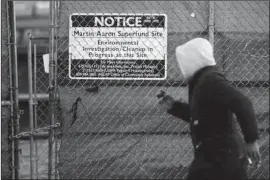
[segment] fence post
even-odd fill
[[[57,75],[58,67],[57,68],[58,62],[57,63],[58,56],[57,51],[58,47],[57,40],[54,45],[55,46],[55,50],[53,55],[54,55],[55,68],[54,75],[54,85],[55,89],[54,94],[55,99],[54,101],[55,103],[58,102],[58,99],[55,98],[59,98],[58,93]],[[58,22],[59,11],[59,7],[60,1],[55,1],[54,6],[55,15],[54,20],[54,25],[56,30],[55,30],[53,35],[55,39],[55,31],[57,32],[59,27]],[[54,176],[56,180],[58,176],[57,172],[58,148],[58,138],[55,142],[55,152],[54,160],[55,158],[54,167],[55,170],[54,174]],[[57,107],[56,104],[55,104],[54,109],[55,117],[57,120],[58,121],[59,114],[58,111],[58,105],[57,103]]]
[[[54,87],[54,80],[55,82],[54,71],[55,66],[54,57],[54,27],[55,11],[54,6],[55,8],[55,3],[54,1],[50,1],[50,19],[51,25],[50,29],[49,50],[50,59],[49,66],[49,117],[50,125],[53,125],[54,123]],[[52,179],[52,169],[53,165],[52,161],[53,155],[53,149],[54,135],[54,131],[53,129],[49,129],[49,136],[48,163],[48,179]]]
[[[14,90],[13,86],[12,67],[12,60],[11,56],[12,52],[11,48],[12,36],[12,19],[10,11],[12,11],[12,4],[8,2],[6,5],[7,11],[7,27],[10,27],[6,30],[8,31],[7,42],[9,58],[8,57],[9,73],[9,84],[10,98],[9,102],[10,102],[9,106],[10,110],[10,118],[8,121],[8,136],[14,136],[14,120],[13,116],[14,112],[13,102],[14,104],[13,98]],[[8,146],[9,160],[8,160],[10,172],[11,172],[9,178],[14,179],[15,179],[15,161],[14,163],[15,155],[15,146],[14,139],[8,139]]]
[[[213,46],[214,48],[214,3],[216,2],[212,1],[209,1],[209,23],[208,27],[209,26],[208,30],[209,32],[208,31],[209,36],[209,40],[210,42]]]
[[[11,78],[12,83],[11,92],[12,99],[11,103],[13,103],[12,108],[12,113],[11,117],[12,119],[12,123],[13,135],[15,135],[19,133],[19,128],[20,130],[19,123],[19,117],[20,119],[19,113],[18,84],[18,73],[17,52],[17,48],[16,27],[16,16],[14,6],[15,8],[15,2],[13,1],[9,1],[7,2],[8,8],[7,7],[8,13],[8,17],[9,17],[8,21],[10,29],[10,35],[11,33],[10,40],[10,45],[11,49],[10,53],[11,65],[12,68],[11,73],[12,71]],[[19,146],[18,148],[19,140],[17,139],[13,139],[12,141],[13,147],[14,145],[13,159],[14,171],[13,169],[14,173],[13,178],[18,179],[19,179]]]
[[[36,130],[38,128],[37,119],[37,47],[35,43],[34,45],[34,75],[33,80],[34,78],[33,82],[34,80],[33,87],[34,85],[33,90],[34,100],[34,129]],[[38,147],[36,139],[34,139],[35,141],[35,167],[36,179],[39,179],[38,170]]]
[[[33,121],[33,103],[34,105],[33,96],[33,89],[32,64],[32,44],[31,35],[29,32],[28,37],[29,37],[28,52],[28,83],[29,101],[29,118],[30,132],[34,132]],[[33,142],[33,134],[31,133],[30,138],[30,178],[33,179],[33,174],[34,170],[33,165],[33,147],[34,149]]]

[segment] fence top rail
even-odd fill
[[[41,37],[43,36],[37,37],[35,36],[31,36],[30,39],[33,40],[48,40],[49,42],[50,38],[51,37],[45,37],[47,36]],[[54,39],[56,39],[56,40],[61,38],[59,36],[55,36]]]

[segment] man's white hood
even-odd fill
[[[212,66],[216,65],[216,64],[213,53],[213,48],[210,42],[207,40],[203,38],[195,38],[176,48],[176,57],[178,65],[185,79],[189,79],[199,70],[207,66]]]

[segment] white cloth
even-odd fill
[[[184,44],[177,47],[176,50],[176,57],[178,65],[185,79],[189,79],[199,70],[207,66],[212,66],[216,65],[216,64],[213,53],[213,48],[210,42],[207,40],[203,38],[196,38],[189,41]]]

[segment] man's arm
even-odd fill
[[[172,115],[183,120],[187,122],[190,122],[190,118],[189,105],[186,103],[184,103],[180,101],[175,101],[172,106],[167,112]]]
[[[259,137],[259,133],[255,115],[251,100],[246,96],[231,85],[229,83],[225,78],[220,75],[218,75],[213,79],[218,78],[212,82],[212,86],[209,84],[211,90],[210,90],[212,97],[228,107],[236,116],[242,130],[244,137],[246,143],[244,147],[245,153],[248,158],[252,164],[255,163],[258,167],[261,162],[261,157],[258,142]]]
[[[174,100],[174,98],[169,95],[167,95],[164,91],[160,91],[160,93],[156,96],[160,99],[159,104],[161,104],[166,107],[168,113],[187,122],[190,122],[190,119],[189,106],[188,104],[183,102],[179,100],[179,101]]]
[[[252,143],[259,139],[259,133],[256,119],[254,110],[252,104],[251,100],[241,92],[231,85],[223,76],[219,75],[217,75],[211,83],[212,85],[209,84],[211,94],[213,99],[224,105],[233,112],[236,116],[242,130],[246,143]]]

